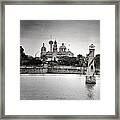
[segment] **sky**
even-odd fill
[[[52,39],[54,42],[55,38],[58,44],[58,48],[60,47],[63,42],[67,48],[68,49],[75,54],[73,55],[76,56],[79,54],[81,54],[85,56],[89,53],[89,46],[90,44],[94,44],[95,46],[95,54],[100,54],[100,21],[98,20],[21,20],[20,23],[20,45],[22,45],[24,49],[26,54],[34,57],[36,53],[39,53],[43,43],[45,43],[45,46],[48,52],[50,50],[49,41],[51,40],[51,36],[52,34]]]

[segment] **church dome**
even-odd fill
[[[50,39],[49,44],[53,44],[53,41],[51,40]]]
[[[63,42],[61,47],[60,45],[59,51],[65,51],[66,49],[66,47]]]
[[[54,44],[57,44],[56,40],[55,39]]]

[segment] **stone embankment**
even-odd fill
[[[20,67],[20,74],[38,74],[49,73],[53,74],[51,73],[56,74],[68,74],[66,73],[73,74],[86,74],[86,68],[82,67],[76,67],[64,66],[60,67],[54,66],[56,67]]]

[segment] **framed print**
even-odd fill
[[[18,1],[14,2],[12,1],[6,2],[5,1],[1,3],[2,10],[1,17],[2,21],[1,28],[1,49],[1,114],[1,118],[6,119],[56,119],[60,118],[65,119],[99,119],[119,119],[119,99],[118,95],[119,83],[119,73],[118,62],[119,38],[119,1],[44,1]]]

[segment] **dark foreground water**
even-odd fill
[[[82,76],[78,74],[28,74],[26,75],[20,75],[20,99],[23,100],[99,100],[100,98],[100,78],[99,76],[95,77],[97,78],[97,82],[96,85],[86,85],[85,82],[85,76]]]

